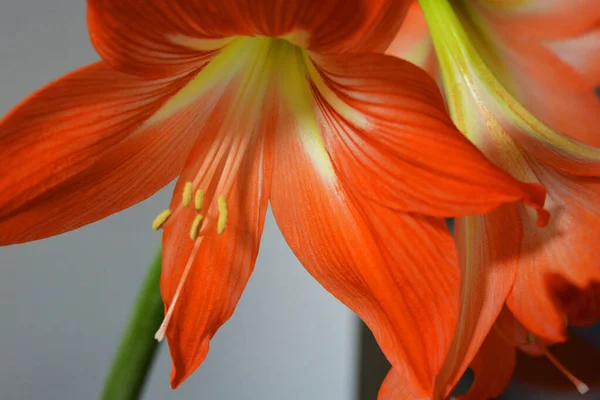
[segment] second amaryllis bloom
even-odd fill
[[[600,315],[600,241],[597,234],[600,225],[600,148],[600,123],[600,101],[595,90],[600,84],[600,2],[593,0],[456,0],[422,0],[413,4],[406,23],[388,51],[424,67],[441,83],[452,118],[460,130],[493,162],[519,180],[539,182],[548,189],[547,207],[553,216],[546,229],[536,228],[536,216],[518,205],[505,206],[486,215],[461,218],[456,222],[456,236],[463,275],[461,294],[461,312],[452,348],[437,381],[436,398],[446,398],[466,368],[475,359],[476,383],[466,399],[484,399],[498,397],[509,383],[514,367],[514,357],[497,357],[497,363],[481,362],[502,347],[507,355],[517,347],[534,354],[545,355],[561,368],[546,348],[550,344],[566,340],[566,326],[592,324]],[[528,340],[504,340],[512,334],[497,335],[506,324],[497,321],[503,307],[522,328]],[[581,392],[587,388],[567,373]],[[391,392],[392,375],[384,392]]]
[[[157,337],[166,335],[173,361],[171,383],[176,388],[206,358],[210,339],[233,312],[254,266],[269,200],[284,237],[305,267],[325,288],[352,309],[368,324],[408,391],[429,396],[451,341],[457,315],[459,281],[455,247],[442,217],[487,212],[503,204],[522,201],[537,210],[540,226],[547,223],[548,214],[542,208],[546,192],[537,184],[521,184],[492,164],[456,129],[445,112],[443,100],[433,80],[420,69],[402,60],[376,53],[388,47],[405,13],[408,2],[352,0],[306,1],[208,1],[202,0],[158,1],[89,0],[88,20],[91,38],[103,61],[75,71],[39,90],[0,121],[0,243],[4,245],[34,240],[66,232],[110,215],[143,200],[179,176],[170,206],[154,220],[154,229],[163,229],[163,267],[161,285],[166,315]]]

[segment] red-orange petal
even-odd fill
[[[577,315],[576,309],[580,309],[579,319],[584,319],[585,313],[590,317],[598,316],[598,310],[592,304],[600,302],[599,293],[591,288],[600,283],[600,268],[598,268],[598,256],[600,249],[596,236],[600,225],[600,217],[595,210],[600,202],[600,181],[595,178],[581,178],[565,176],[532,162],[529,164],[542,184],[548,188],[549,194],[547,205],[553,216],[548,227],[544,229],[537,229],[532,226],[530,217],[522,209],[520,221],[503,222],[503,226],[523,225],[523,233],[519,271],[514,287],[506,302],[517,319],[536,335],[553,342],[565,340],[565,317],[567,313]],[[575,290],[575,297],[564,292],[570,288]]]
[[[592,55],[600,50],[600,24],[597,23],[595,27],[578,36],[558,40],[548,44],[551,51],[575,70],[583,77],[592,83],[600,84],[600,59]]]
[[[411,392],[423,396],[431,395],[434,378],[446,354],[454,327],[458,297],[458,271],[454,246],[443,220],[429,217],[395,212],[356,195],[356,188],[347,185],[334,174],[326,158],[319,164],[315,163],[315,141],[306,141],[292,113],[283,110],[280,115],[280,126],[288,128],[277,135],[271,199],[274,214],[280,228],[289,245],[307,270],[330,292],[360,316],[371,329],[387,357],[404,378]]]
[[[328,1],[310,0],[243,0],[232,2],[238,4],[240,11],[253,26],[253,33],[274,37],[286,36],[290,33],[296,34],[295,38],[305,39],[295,43],[314,51],[332,53],[354,51],[384,51],[393,39],[399,28],[410,4],[410,0],[332,0]]]
[[[532,341],[530,335],[526,328],[519,322],[505,305],[502,309],[495,322],[492,330],[498,335],[507,343],[514,347],[524,351],[532,355],[537,355],[541,354],[539,350],[539,341]]]
[[[407,62],[390,56],[373,54],[369,55],[346,55],[315,57],[318,72],[311,73],[319,106],[319,117],[324,141],[336,170],[345,183],[363,196],[392,209],[441,217],[469,215],[490,211],[501,204],[522,201],[538,209],[540,226],[546,224],[548,216],[543,207],[545,192],[542,186],[518,182],[493,164],[466,138],[455,127],[446,112],[442,97],[434,81],[421,69]]]
[[[458,398],[461,400],[486,400],[499,397],[505,390],[508,386],[512,378],[516,364],[516,348],[504,340],[496,331],[492,330],[488,335],[471,364],[471,368],[475,375],[474,381],[466,394]]]
[[[497,25],[511,35],[527,37],[535,39],[546,39],[560,37],[567,37],[577,35],[588,30],[596,25],[600,19],[600,4],[595,0],[571,0],[567,1],[527,0],[476,0],[478,11],[483,11],[492,24]]]
[[[485,215],[457,219],[455,223],[455,235],[461,266],[461,298],[459,316],[455,335],[446,360],[436,382],[436,393],[443,398],[448,396],[475,356],[497,318],[515,281],[520,245],[521,232],[519,227],[504,224],[511,221],[518,221],[517,205],[505,205],[497,210]]]
[[[417,0],[413,0],[408,12],[401,27],[393,41],[386,50],[385,53],[408,61],[424,69],[431,76],[436,80],[439,72],[439,67],[431,38],[427,24],[419,4]]]
[[[178,75],[203,66],[211,60],[227,42],[222,39],[237,34],[249,33],[246,27],[240,25],[240,16],[230,11],[230,6],[215,5],[212,1],[200,0],[156,0],[134,1],[108,0],[89,0],[87,20],[91,41],[101,57],[113,67],[124,72],[148,78],[160,78]]]
[[[175,389],[202,363],[209,350],[209,342],[216,332],[231,316],[253,269],[259,246],[269,197],[272,163],[272,141],[270,136],[273,131],[272,97],[267,97],[263,103],[265,119],[251,119],[235,118],[233,105],[239,91],[235,80],[229,86],[205,124],[198,126],[198,140],[189,156],[181,176],[176,185],[170,207],[173,213],[164,226],[163,245],[163,267],[161,279],[161,293],[166,306],[164,326],[172,360],[171,385]],[[227,180],[233,185],[221,191],[217,189]],[[196,195],[201,189],[203,200],[196,204]],[[189,205],[183,202],[187,190]],[[225,223],[221,231],[221,217]],[[194,226],[195,220],[202,223]]]
[[[466,24],[485,24],[486,37],[481,41],[487,47],[480,52],[488,55],[491,42],[496,58],[489,57],[485,60],[512,95],[540,120],[556,131],[593,146],[600,146],[600,139],[597,133],[600,128],[600,103],[595,91],[600,82],[600,62],[596,55],[600,50],[600,42],[597,30],[600,23],[600,3],[594,0],[550,1],[537,0],[524,2],[520,5],[505,5],[499,2],[494,6],[479,4],[474,5],[471,11],[472,18],[462,14]]]
[[[560,305],[564,308],[569,324],[575,326],[590,326],[596,323],[600,317],[600,282],[596,281],[591,282],[586,286],[582,288],[565,281],[564,278],[554,277],[559,279],[551,284],[554,289],[553,297],[557,298]]]
[[[147,198],[177,176],[195,139],[195,133],[189,126],[198,109],[177,113],[161,121],[148,122],[149,118],[171,96],[189,81],[187,77],[161,81],[146,81],[114,71],[103,63],[97,63],[73,72],[44,87],[25,100],[0,121],[0,219],[0,244],[6,245],[44,238],[71,230],[103,218]]]
[[[594,146],[600,146],[600,140],[596,132],[600,129],[600,102],[595,91],[596,86],[600,85],[600,75],[596,81],[589,81],[570,65],[548,49],[543,47],[538,43],[523,42],[518,40],[513,40],[504,53],[504,61],[511,75],[504,80],[505,85],[518,100],[537,118],[551,128],[581,142]],[[581,57],[593,57],[600,49],[600,44],[597,49]],[[525,83],[527,88],[522,87]]]
[[[431,396],[422,396],[414,394],[407,385],[401,374],[392,368],[391,368],[386,377],[378,393],[378,400],[431,400]]]
[[[462,308],[457,331],[465,338],[462,346],[458,344],[460,335],[456,336],[457,343],[451,348],[446,365],[439,377],[439,386],[447,394],[465,369],[493,320],[504,300],[521,323],[517,322],[507,310],[511,321],[502,323],[502,312],[494,329],[503,333],[504,339],[528,353],[540,354],[539,348],[527,344],[527,334],[531,332],[548,343],[565,340],[566,317],[571,316],[579,323],[589,322],[598,315],[598,291],[590,290],[598,279],[599,272],[595,260],[596,248],[592,239],[597,228],[592,210],[597,201],[597,183],[562,176],[538,166],[534,171],[541,182],[549,188],[548,208],[553,215],[550,226],[543,229],[536,228],[531,215],[521,206],[507,206],[506,215],[493,219],[491,214],[479,218],[485,221],[487,228],[485,232],[465,232],[462,224],[458,223],[456,235],[459,240],[459,255],[474,261],[477,268],[472,267],[465,270],[475,273],[489,272],[495,270],[509,272],[516,278],[509,295],[507,289],[498,294],[491,290],[504,280],[496,278],[491,285],[482,282],[472,288],[479,288],[481,295],[466,295],[465,288],[470,282],[466,274],[463,281],[463,293],[467,306]],[[505,254],[489,265],[473,257],[474,249],[460,243],[470,236],[482,253],[491,250],[501,251]],[[477,308],[482,299],[489,304],[495,304],[494,313],[478,313]],[[470,307],[475,309],[471,323],[464,315]],[[568,292],[563,292],[567,283],[572,287]],[[505,288],[510,290],[510,281],[505,281]]]
[[[161,77],[178,74],[203,65],[215,55],[227,37],[260,35],[274,37],[285,37],[301,47],[323,52],[370,51],[384,51],[397,33],[411,0],[334,0],[325,2],[316,0],[252,0],[222,1],[217,5],[211,0],[150,0],[142,2],[114,0],[88,0],[88,24],[92,42],[103,59],[122,71],[148,77]]]

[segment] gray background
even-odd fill
[[[93,400],[99,392],[139,285],[160,237],[150,230],[151,220],[170,202],[170,186],[142,204],[93,225],[65,235],[30,244],[0,248],[0,400],[36,399]],[[347,400],[353,398],[357,355],[356,321],[351,313],[325,291],[302,269],[280,235],[273,219],[269,216],[256,269],[233,317],[216,336],[207,360],[194,375],[174,393],[168,386],[170,361],[166,346],[162,348],[144,399],[262,399],[308,399]],[[1,0],[0,5],[0,115],[40,86],[75,68],[98,59],[88,41],[84,0]]]

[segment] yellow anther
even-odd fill
[[[203,219],[203,215],[197,215],[194,220],[191,227],[190,232],[190,236],[192,240],[196,240],[198,237],[200,225]]]
[[[532,333],[531,332],[527,333],[527,338],[528,344],[534,344],[536,340],[536,336]]]
[[[165,209],[167,210],[162,211],[154,220],[152,224],[152,229],[156,231],[160,229],[167,221],[171,215],[171,210],[169,209]]]
[[[183,193],[182,202],[183,206],[187,206],[191,203],[193,190],[193,186],[192,182],[187,182],[185,185]]]
[[[195,196],[195,209],[198,213],[199,212],[202,210],[204,201],[204,191],[200,189],[196,191]]]
[[[228,215],[227,202],[224,196],[220,195],[218,199],[218,207],[219,215],[217,227],[217,234],[221,234],[225,231],[226,225],[227,227]]]

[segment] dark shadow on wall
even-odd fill
[[[381,351],[375,339],[365,324],[360,321],[360,327],[359,342],[360,347],[359,356],[359,377],[357,395],[357,400],[373,400],[377,399],[378,390],[391,366]]]

